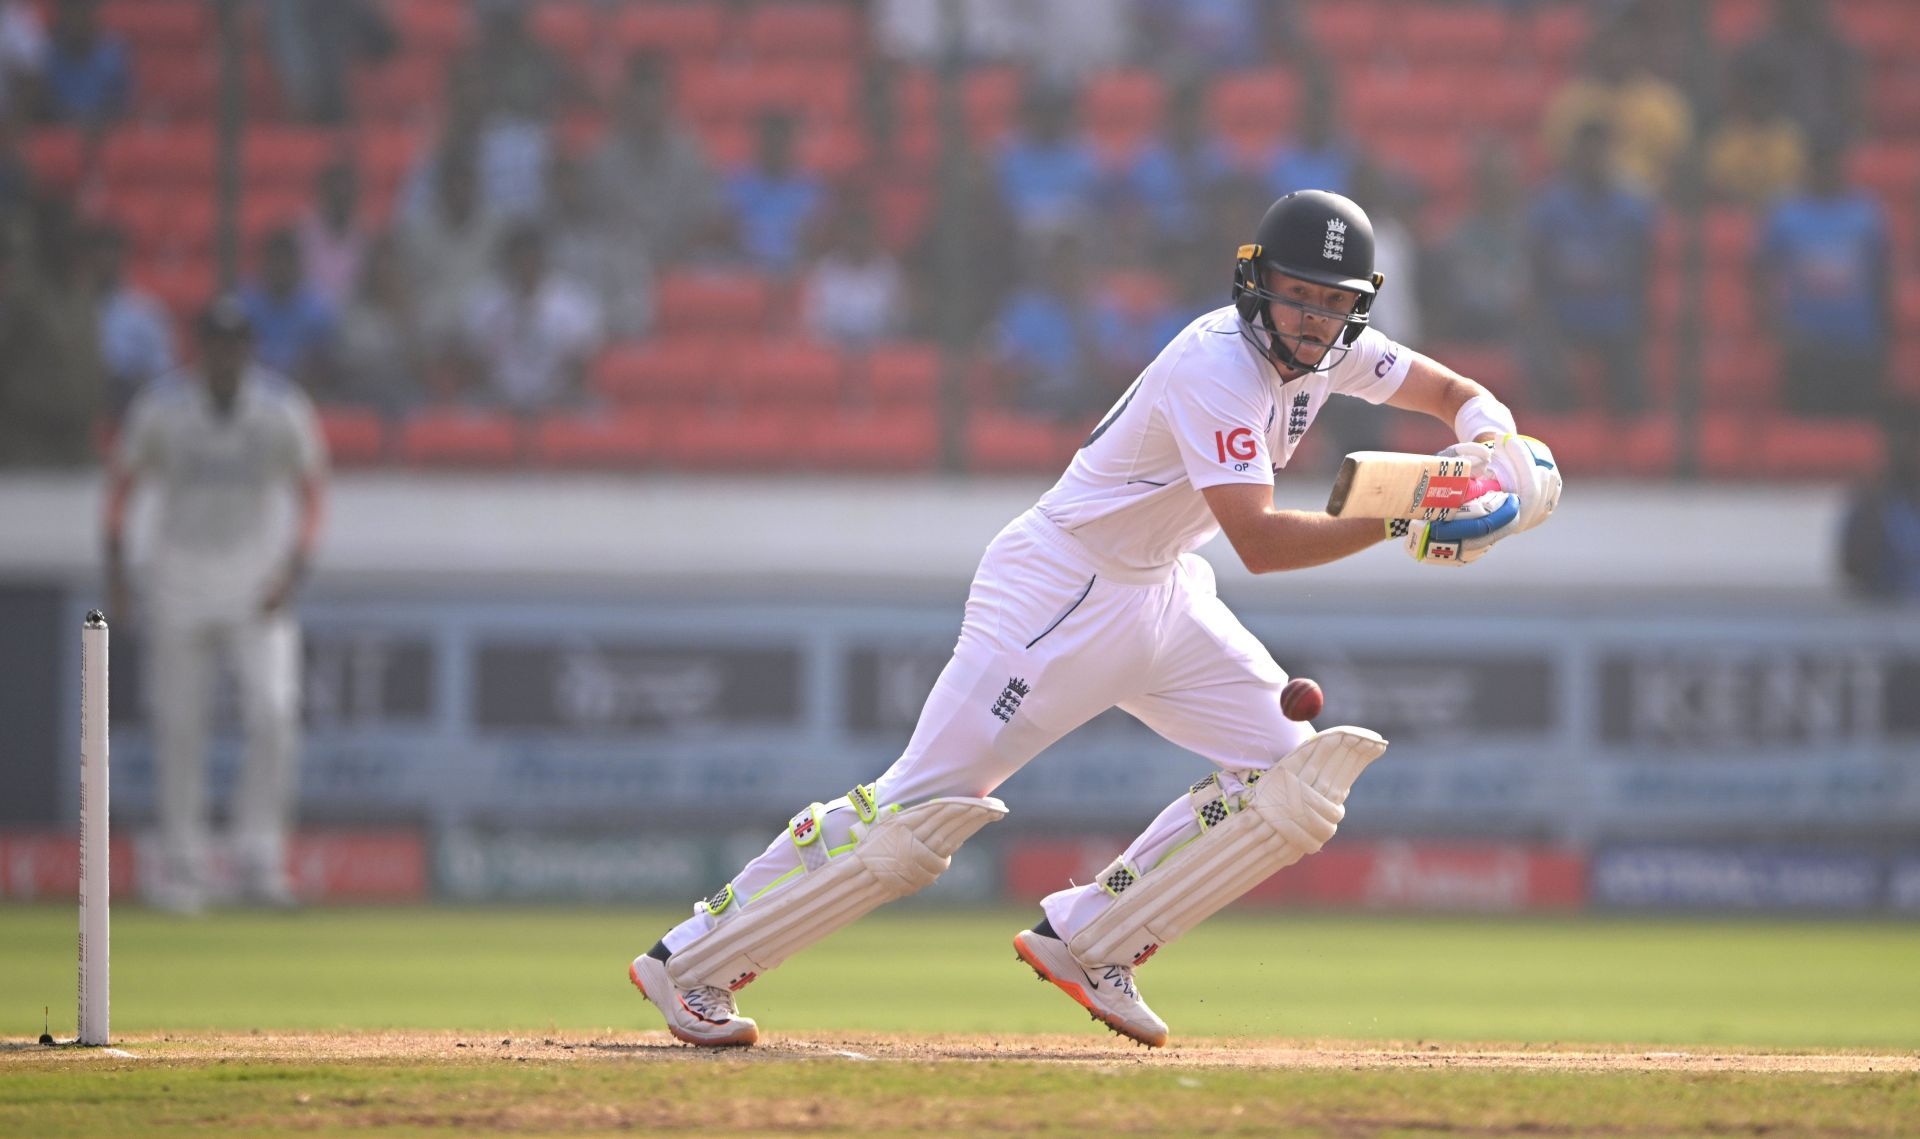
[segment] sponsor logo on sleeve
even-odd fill
[[[1215,431],[1215,441],[1218,460],[1223,463],[1233,460],[1251,460],[1258,450],[1253,431],[1245,427],[1239,427],[1228,431]]]
[[[1374,374],[1379,378],[1384,378],[1396,363],[1401,349],[1400,345],[1389,343],[1387,350],[1374,368]]]

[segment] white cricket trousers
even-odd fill
[[[169,619],[160,611],[149,627],[147,665],[150,722],[154,729],[159,826],[164,867],[175,883],[198,885],[204,882],[209,821],[207,778],[212,681],[224,656],[237,682],[246,747],[229,813],[238,868],[252,885],[272,885],[283,880],[287,838],[295,808],[299,741],[300,633],[292,613],[284,609],[276,615],[244,618]]]
[[[1279,710],[1279,693],[1288,678],[1263,646],[1217,598],[1212,568],[1193,553],[1158,571],[1130,571],[1101,563],[1082,543],[1033,509],[1005,527],[988,547],[973,581],[955,654],[934,684],[904,754],[877,780],[878,802],[906,806],[940,796],[987,796],[1047,746],[1116,704],[1168,740],[1215,763],[1231,786],[1242,772],[1265,770],[1312,735],[1310,725],[1289,720]],[[1125,855],[1134,865],[1153,866],[1195,827],[1184,792],[1130,846]],[[1050,894],[1041,904],[1056,932],[1069,938],[1109,904],[1113,896],[1093,883]],[[784,833],[732,881],[737,896],[747,900],[773,888],[799,864],[794,846]],[[705,914],[697,913],[664,939],[675,952],[709,928]],[[852,811],[842,796],[823,820],[831,846],[841,842]]]

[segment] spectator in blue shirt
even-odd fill
[[[131,71],[128,47],[119,36],[101,32],[97,21],[97,0],[64,0],[56,6],[43,82],[47,118],[57,121],[96,126],[119,118],[127,106],[131,89]]]
[[[1887,250],[1890,236],[1882,208],[1872,196],[1848,183],[1844,143],[1828,138],[1816,140],[1809,158],[1803,191],[1781,201],[1767,217],[1757,251],[1755,281],[1761,292],[1759,307],[1766,324],[1777,331],[1783,352],[1784,394],[1788,408],[1806,415],[1857,415],[1870,413],[1881,398],[1891,318],[1892,272]]]
[[[305,281],[298,238],[292,229],[278,229],[262,240],[258,280],[241,289],[241,301],[253,326],[256,358],[263,364],[296,381],[318,399],[328,394],[332,378],[332,354],[336,315],[323,297]]]
[[[1472,170],[1472,196],[1466,213],[1433,252],[1431,260],[1437,338],[1475,342],[1504,341],[1521,325],[1530,293],[1527,219],[1521,196],[1524,192],[1515,158],[1507,147],[1488,141],[1479,145]]]
[[[1920,601],[1920,407],[1906,404],[1894,406],[1882,418],[1886,454],[1880,479],[1855,491],[1849,503],[1842,532],[1841,567],[1851,589],[1860,596],[1891,600]]]
[[[1077,239],[1064,233],[1036,244],[1037,259],[1029,264],[1027,280],[1007,297],[992,334],[994,353],[1007,382],[1012,403],[1020,409],[1067,423],[1084,417],[1112,398],[1113,392],[1097,379],[1096,323],[1086,301],[1087,290]]]
[[[1631,415],[1646,409],[1643,374],[1649,264],[1656,217],[1653,203],[1618,183],[1612,171],[1612,130],[1604,120],[1593,119],[1577,127],[1562,176],[1541,193],[1529,213],[1528,236],[1536,312],[1530,322],[1533,375],[1542,408],[1565,411],[1579,403],[1569,358],[1586,357],[1602,369],[1601,384],[1612,412]]]
[[[799,169],[794,159],[798,122],[790,115],[774,113],[760,119],[755,161],[751,166],[734,171],[725,181],[726,195],[738,219],[742,244],[749,257],[772,271],[782,272],[798,268],[808,228],[824,200],[824,186],[818,177]]]
[[[1323,76],[1312,79],[1307,85],[1297,117],[1298,140],[1279,151],[1268,173],[1270,188],[1276,196],[1311,188],[1343,194],[1349,193],[1358,156],[1341,134],[1338,103],[1331,80]]]
[[[176,359],[172,325],[163,306],[151,296],[127,282],[123,274],[126,240],[123,231],[108,224],[92,227],[83,235],[87,277],[95,293],[98,324],[99,352],[104,369],[108,401],[114,415],[123,410],[143,385],[175,368]]]
[[[1092,148],[1072,133],[1072,103],[1060,92],[1034,84],[1023,103],[1020,129],[1001,146],[996,166],[1001,197],[1007,203],[1020,229],[1029,235],[1057,233],[1080,222],[1091,205],[1099,174]]]

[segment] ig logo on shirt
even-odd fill
[[[1239,427],[1227,432],[1215,431],[1216,449],[1219,461],[1224,464],[1230,460],[1243,460],[1234,465],[1235,471],[1246,471],[1251,464],[1244,460],[1250,460],[1255,456],[1257,448],[1252,430],[1245,427]]]

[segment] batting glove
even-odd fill
[[[1422,564],[1447,565],[1465,565],[1477,560],[1496,542],[1518,531],[1516,522],[1522,511],[1521,499],[1507,492],[1489,492],[1455,509],[1452,518],[1442,521],[1395,519],[1386,521],[1386,536],[1403,540],[1410,557]]]
[[[1518,434],[1507,434],[1489,443],[1461,443],[1448,448],[1439,454],[1469,461],[1478,475],[1483,470],[1499,480],[1502,489],[1519,496],[1520,513],[1514,524],[1514,532],[1524,532],[1541,524],[1555,511],[1562,491],[1562,478],[1551,449],[1537,438]]]

